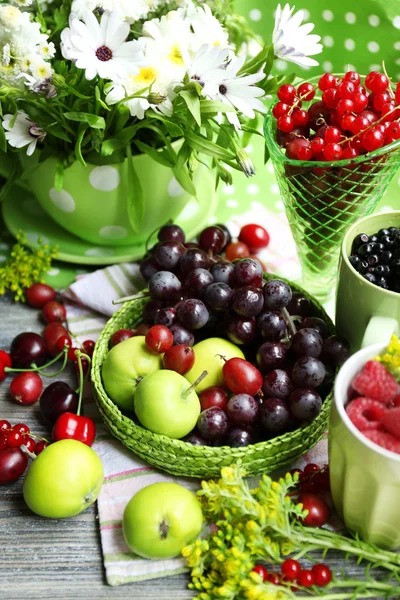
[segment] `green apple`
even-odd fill
[[[69,439],[64,439],[51,444],[41,452],[31,465],[26,475],[23,486],[23,497],[28,507],[35,513],[43,517],[56,518],[64,518],[76,516],[82,512],[97,499],[104,480],[103,467],[100,459],[93,449],[80,441]]]
[[[194,383],[204,370],[209,374],[196,386],[196,392],[199,393],[205,389],[212,386],[222,386],[224,382],[222,371],[225,361],[235,357],[245,358],[243,353],[238,346],[227,340],[222,338],[208,338],[193,346],[195,357],[195,362],[191,370],[184,375],[190,383]]]
[[[104,386],[108,395],[122,410],[133,411],[134,407],[134,397],[138,383],[143,377],[162,368],[162,355],[151,353],[147,348],[145,344],[145,336],[135,336],[124,341],[118,344],[111,349],[107,355],[102,367],[102,377]]]
[[[142,557],[149,558],[167,559],[178,555],[186,545],[194,541],[201,532],[203,520],[202,510],[199,502],[194,494],[182,486],[175,483],[155,483],[144,488],[135,494],[126,506],[123,516],[123,532],[126,543],[131,550]]]
[[[137,388],[134,402],[136,415],[143,426],[153,432],[177,439],[184,437],[194,428],[201,410],[199,398],[188,382],[186,378],[174,371],[168,370],[161,370],[146,376],[140,383]]]

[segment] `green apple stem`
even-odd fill
[[[115,305],[121,304],[130,301],[138,299],[145,298],[150,296],[150,292],[142,292],[140,293],[128,296],[122,297],[118,299],[112,301],[112,304]]]
[[[83,390],[87,375],[83,376],[83,371],[82,362],[81,358],[83,357],[87,359],[89,364],[88,369],[88,374],[90,370],[91,360],[89,356],[79,351],[74,354],[76,355],[79,373],[79,393],[78,406],[76,414],[79,417],[81,413],[81,409],[83,394]]]
[[[293,336],[297,333],[297,330],[293,320],[286,307],[285,307],[281,309],[282,314],[289,328],[292,337]]]
[[[181,394],[181,398],[184,400],[192,393],[200,382],[208,375],[208,371],[203,371],[201,374],[190,387]]]

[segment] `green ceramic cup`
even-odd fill
[[[400,210],[391,212],[374,214],[361,219],[352,225],[347,231],[342,242],[339,266],[339,273],[336,302],[336,326],[338,334],[343,336],[349,341],[352,353],[359,349],[379,342],[388,344],[393,333],[399,334],[400,322],[400,293],[386,290],[367,281],[352,267],[348,259],[350,255],[353,240],[358,234],[363,233],[370,235],[382,228],[387,228],[391,226],[400,227]]]
[[[27,171],[27,186],[35,195],[42,208],[63,228],[80,238],[96,245],[137,245],[143,243],[153,231],[168,221],[176,219],[192,197],[189,193],[185,192],[174,177],[171,168],[162,165],[145,154],[134,156],[132,160],[144,194],[144,216],[139,231],[135,231],[130,222],[127,206],[128,166],[128,159],[119,164],[95,165],[89,164],[85,167],[77,162],[65,170],[64,175],[63,190],[57,191],[54,186],[54,180],[56,169],[56,160],[51,157]],[[200,164],[194,176],[194,186],[202,186],[201,201],[212,199],[215,193],[215,178],[209,168]],[[181,142],[177,141],[174,148],[178,149]]]
[[[359,534],[361,538],[378,545],[392,548],[400,546],[400,456],[371,442],[354,426],[346,414],[345,407],[348,400],[351,383],[354,377],[368,360],[379,354],[387,344],[375,344],[359,351],[349,358],[339,371],[335,383],[328,438],[330,477],[332,496],[337,510],[348,529]]]

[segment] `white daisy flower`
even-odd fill
[[[33,2],[35,0],[12,0],[14,4],[15,4],[18,6],[25,7],[30,6]]]
[[[93,12],[95,9],[99,8],[110,11],[119,10],[123,18],[129,22],[132,23],[146,16],[150,9],[149,3],[144,0],[73,0],[71,8],[71,12],[75,13],[80,19],[83,19],[87,11]]]
[[[183,56],[188,75],[190,79],[197,82],[203,87],[208,82],[221,77],[221,70],[226,64],[229,55],[229,51],[227,48],[223,49],[219,46],[215,46],[208,44],[204,44],[198,51],[192,60],[190,54],[185,51]]]
[[[141,43],[137,41],[126,42],[130,29],[129,24],[122,20],[120,13],[114,10],[112,13],[106,12],[102,15],[100,24],[93,13],[87,12],[82,22],[74,14],[70,15],[70,27],[62,31],[61,51],[65,58],[75,61],[77,68],[84,69],[87,80],[91,80],[98,76],[104,79],[124,78],[128,74],[137,75],[140,67],[143,63],[143,48]]]
[[[0,6],[0,23],[7,31],[14,30],[19,28],[23,20],[23,13],[17,7],[9,5]]]
[[[30,63],[29,70],[33,77],[38,81],[48,79],[53,75],[53,70],[50,64],[34,54],[31,58]]]
[[[38,141],[43,141],[46,135],[46,132],[31,121],[26,113],[22,111],[18,111],[17,116],[12,126],[10,122],[14,119],[14,115],[10,114],[4,115],[4,120],[2,121],[2,125],[5,131],[5,136],[8,142],[12,147],[19,148],[28,146],[26,153],[29,157],[32,155],[36,147]]]
[[[10,64],[11,56],[11,50],[10,45],[11,44],[7,43],[3,46],[1,60],[2,65],[6,67]]]
[[[226,69],[221,69],[219,78],[207,82],[203,89],[204,95],[234,107],[242,114],[251,119],[255,117],[255,110],[261,112],[265,112],[265,107],[259,98],[264,95],[264,91],[260,88],[254,85],[265,77],[265,73],[257,73],[250,75],[241,75],[237,76],[245,61],[245,56],[232,59]],[[236,129],[240,129],[240,123],[237,114],[229,111],[226,115],[229,121]]]
[[[191,24],[194,34],[192,44],[192,50],[196,51],[204,44],[209,44],[225,48],[229,47],[229,37],[227,32],[218,20],[212,13],[210,8],[206,3],[202,7],[198,7],[196,11],[195,16],[192,20]]]
[[[305,13],[301,10],[294,14],[295,7],[290,8],[290,4],[286,4],[282,11],[280,3],[277,8],[275,22],[272,39],[273,42],[275,55],[279,58],[286,61],[291,62],[303,67],[317,66],[320,64],[315,60],[308,57],[314,55],[321,53],[323,49],[322,45],[318,43],[321,38],[317,34],[309,35],[314,28],[314,24],[310,23],[301,24]]]
[[[45,59],[49,59],[54,57],[56,52],[56,50],[55,46],[53,42],[41,42],[43,43],[39,44],[38,51],[40,56]]]

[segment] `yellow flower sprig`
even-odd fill
[[[38,246],[36,250],[30,249],[27,244],[26,235],[20,231],[17,236],[17,240],[12,249],[9,257],[2,268],[0,268],[0,295],[2,295],[7,291],[11,291],[14,295],[14,301],[25,301],[24,290],[34,283],[43,282],[43,278],[45,274],[51,267],[51,262],[57,253],[57,248],[52,248],[41,239],[38,239]]]
[[[398,337],[393,334],[389,343],[385,351],[380,355],[374,358],[383,364],[393,375],[397,380],[400,384],[400,341]]]

